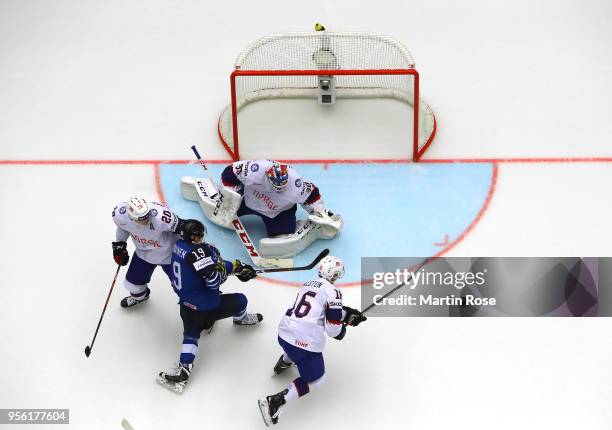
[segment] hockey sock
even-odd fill
[[[309,393],[313,389],[320,385],[323,381],[323,377],[311,382],[307,382],[300,377],[294,380],[292,384],[288,388],[288,392],[285,396],[285,399],[287,402],[303,396]]]
[[[182,350],[179,361],[185,364],[192,364],[194,361],[197,353],[198,347],[198,339],[193,337],[185,336],[183,341]]]
[[[141,301],[146,298],[150,290],[147,287],[145,290],[139,293],[130,293],[131,296],[135,299],[139,301]]]
[[[233,317],[235,319],[233,320],[239,321],[243,320],[246,316],[247,314],[246,308],[238,314]]]
[[[283,358],[282,358],[285,363],[289,364],[293,363],[293,362],[286,353],[283,353]]]

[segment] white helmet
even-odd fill
[[[343,263],[341,259],[337,257],[333,256],[327,256],[321,260],[318,266],[318,271],[320,277],[327,280],[332,283],[336,280],[343,277],[345,272]]]
[[[148,203],[144,199],[140,197],[133,197],[128,200],[126,205],[127,209],[128,216],[131,220],[136,221],[142,221],[147,219],[150,211]]]

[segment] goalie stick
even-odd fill
[[[293,259],[269,258],[262,257],[259,253],[245,228],[239,219],[237,215],[235,215],[231,222],[232,225],[242,244],[246,250],[254,264],[259,267],[278,268],[289,268],[293,267]],[[194,144],[191,148],[203,169],[204,169],[206,176],[212,184],[216,187],[215,183],[212,179],[207,168],[206,164],[200,155]],[[215,210],[218,211],[223,195],[217,187],[217,193],[218,197]]]
[[[255,271],[258,273],[267,273],[278,272],[295,271],[308,270],[312,269],[325,257],[330,253],[329,249],[324,249],[310,264],[306,266],[294,267],[285,268],[281,268],[261,269]]]

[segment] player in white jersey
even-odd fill
[[[286,311],[279,324],[278,341],[284,351],[274,367],[274,373],[279,374],[295,364],[299,371],[299,377],[293,381],[291,385],[279,393],[262,398],[258,402],[262,416],[266,425],[276,424],[282,408],[288,402],[304,395],[322,382],[325,370],[323,357],[326,335],[341,340],[345,335],[347,325],[356,326],[367,319],[360,311],[342,305],[342,294],[333,284],[344,275],[344,265],[338,257],[327,256],[318,265],[319,279],[303,283],[292,307]]]
[[[116,234],[116,241],[112,243],[113,257],[116,263],[122,266],[127,265],[130,259],[127,249],[127,239],[131,236],[136,249],[125,277],[125,287],[131,295],[121,300],[121,307],[131,307],[149,298],[150,292],[148,285],[155,267],[161,266],[166,275],[172,280],[172,268],[170,262],[173,247],[178,238],[183,221],[175,214],[165,206],[154,202],[147,202],[139,197],[132,197],[126,202],[119,203],[112,211],[112,218],[117,227]]]
[[[319,190],[312,182],[304,181],[298,172],[291,166],[270,160],[247,160],[236,162],[226,167],[222,173],[222,185],[243,194],[244,198],[243,204],[238,211],[238,215],[255,214],[262,218],[266,226],[269,236],[275,236],[281,234],[290,234],[294,232],[296,221],[295,217],[296,205],[300,204],[310,213],[316,211],[321,213],[326,211]]]

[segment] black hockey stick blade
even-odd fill
[[[264,273],[279,272],[294,271],[309,270],[313,268],[325,257],[330,253],[329,249],[324,249],[309,265],[305,266],[286,268],[280,268],[260,269],[255,271],[258,273]]]
[[[89,357],[91,353],[91,349],[89,345],[85,347],[85,354],[88,358]]]

